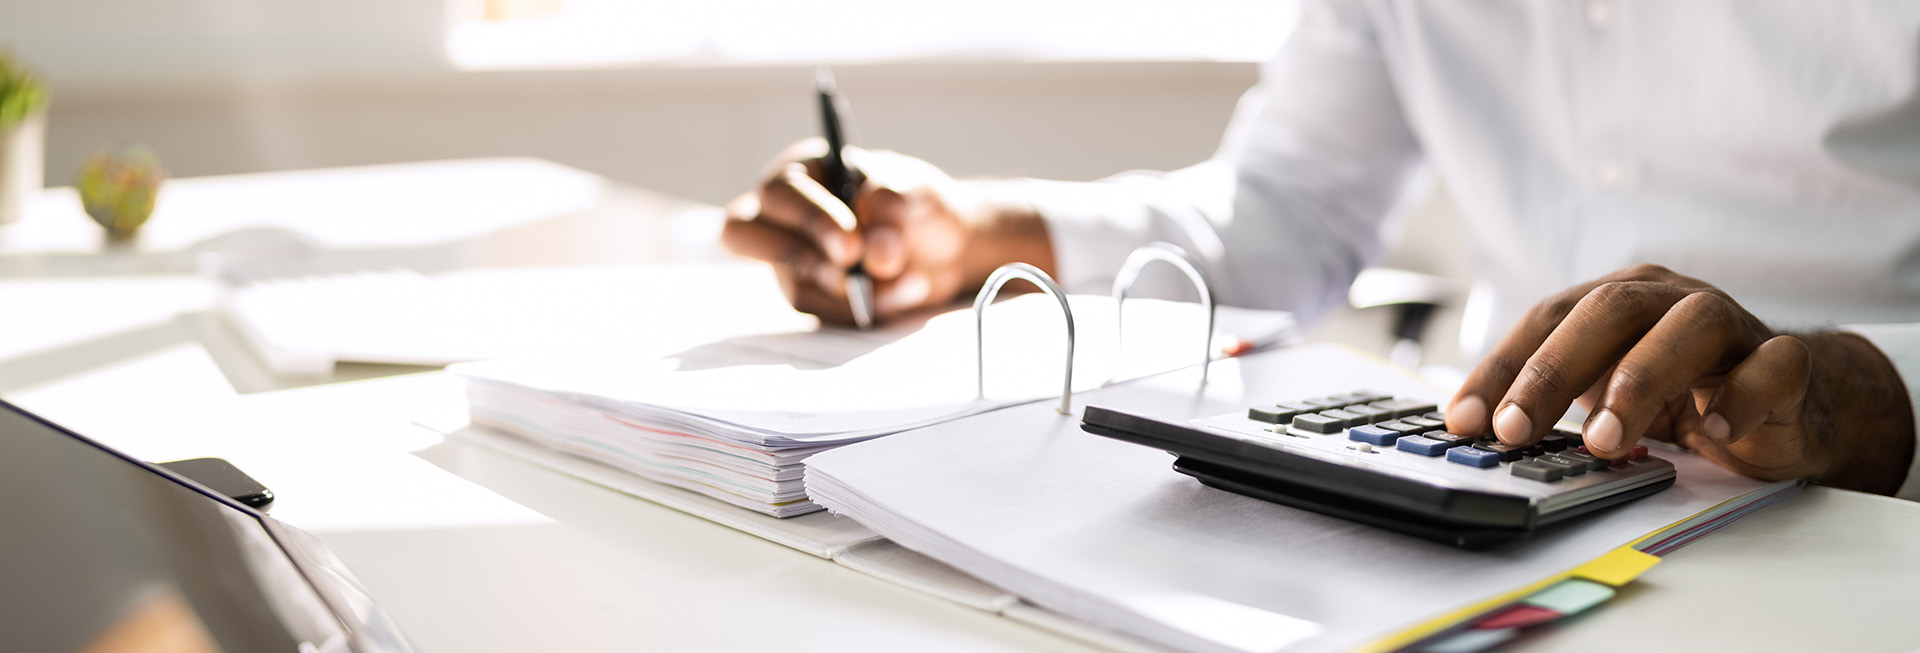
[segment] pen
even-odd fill
[[[858,190],[854,183],[843,154],[847,139],[843,129],[842,119],[844,99],[840,96],[831,69],[822,65],[816,71],[816,85],[819,97],[824,136],[828,146],[824,186],[851,209]],[[873,289],[871,279],[861,262],[855,261],[847,272],[846,289],[854,322],[862,330],[870,328],[873,320]]]

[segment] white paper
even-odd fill
[[[865,524],[896,542],[966,571],[1049,609],[1184,651],[1319,650],[1349,647],[1571,567],[1677,520],[1760,486],[1680,451],[1661,453],[1680,469],[1676,487],[1569,528],[1548,529],[1527,540],[1484,551],[1464,550],[1210,488],[1169,468],[1173,459],[1164,452],[1084,433],[1077,416],[1060,416],[1036,403],[821,453],[808,461],[808,491],[815,501]],[[1189,370],[1090,393],[1087,403],[1164,415],[1208,416],[1243,410],[1253,403],[1363,389],[1440,400],[1423,384],[1350,349],[1318,345],[1216,363],[1214,382],[1202,390]],[[1200,618],[1193,610],[1210,599],[1237,606],[1214,619]]]

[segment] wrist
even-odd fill
[[[1036,207],[1020,198],[1014,191],[1018,184],[992,181],[967,182],[965,205],[956,207],[967,233],[960,258],[967,293],[976,292],[994,270],[1008,263],[1021,262],[1031,264],[1054,277],[1058,274],[1050,235],[1043,218]]]
[[[1796,335],[1808,346],[1811,364],[1805,407],[1806,429],[1821,462],[1812,480],[1825,485],[1890,495],[1901,488],[1915,453],[1915,418],[1905,383],[1888,357],[1863,337],[1846,332],[1821,332]]]

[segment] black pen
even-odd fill
[[[825,187],[851,210],[858,192],[842,150],[847,144],[842,121],[843,99],[839,94],[831,70],[822,65],[815,72],[824,135],[828,148],[826,156]],[[855,261],[847,272],[846,289],[854,322],[862,330],[871,328],[873,320],[873,290],[872,281],[861,262]]]

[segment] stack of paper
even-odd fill
[[[819,510],[803,491],[803,463],[811,456],[838,446],[1059,395],[1067,356],[1064,320],[1052,298],[1032,294],[989,307],[986,328],[986,380],[984,397],[977,388],[975,315],[968,309],[934,317],[918,330],[890,343],[869,336],[849,337],[830,332],[792,338],[754,337],[700,347],[674,359],[581,358],[495,361],[453,366],[450,370],[467,378],[472,421],[753,510],[784,517]],[[1071,298],[1078,334],[1073,365],[1075,389],[1088,391],[1114,380],[1200,365],[1205,318],[1197,305],[1134,299],[1127,304],[1125,352],[1116,336],[1114,301],[1104,297]],[[1293,332],[1291,318],[1285,313],[1222,308],[1219,317],[1220,341],[1272,345]],[[809,357],[846,360],[838,366]]]
[[[283,375],[325,374],[339,361],[438,366],[459,362],[570,352],[603,354],[616,349],[629,355],[664,356],[723,337],[794,332],[815,328],[818,320],[787,308],[772,273],[764,265],[718,264],[710,265],[637,265],[462,271],[431,277],[403,270],[330,274],[318,268],[232,287],[221,305],[231,324],[270,369]],[[674,308],[672,319],[662,319],[662,309]]]
[[[1329,650],[1351,648],[1580,566],[1646,535],[1733,498],[1778,496],[1697,456],[1668,448],[1657,453],[1678,467],[1678,483],[1668,490],[1609,512],[1486,551],[1468,551],[1214,489],[1170,469],[1172,459],[1164,452],[1084,433],[1078,416],[1060,416],[1040,404],[1005,409],[816,455],[807,465],[807,490],[814,500],[906,547],[941,561],[1047,609],[1162,646],[1191,651]],[[1181,372],[1105,388],[1083,397],[1085,403],[1161,415],[1206,416],[1241,411],[1254,403],[1363,388],[1436,400],[1438,392],[1365,356],[1333,345],[1287,349],[1216,363],[1208,386]]]

